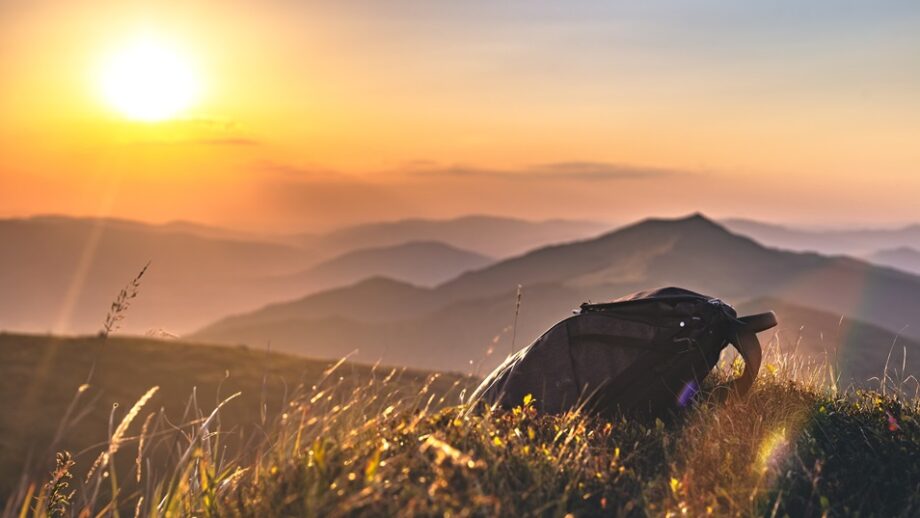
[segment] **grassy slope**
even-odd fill
[[[77,453],[107,440],[110,414],[113,404],[121,405],[114,416],[118,421],[133,403],[152,386],[160,386],[159,390],[143,410],[142,419],[150,412],[162,408],[172,423],[181,423],[191,418],[184,415],[190,396],[195,392],[199,411],[210,412],[220,400],[240,391],[241,396],[227,405],[220,414],[224,429],[238,429],[251,434],[281,411],[286,401],[301,382],[312,387],[332,363],[237,347],[219,347],[149,339],[112,337],[105,341],[94,337],[77,338],[0,334],[0,502],[12,491],[30,456],[42,473],[47,472],[54,452],[49,450],[57,429],[81,385],[87,383],[89,388],[81,393],[70,420],[56,449],[72,451],[83,471],[100,449]],[[341,384],[356,383],[372,376],[370,367],[346,364],[336,370],[335,377]],[[417,371],[399,372],[399,379],[408,386],[421,385],[428,374]],[[434,388],[442,389],[457,379],[447,376],[438,380]],[[375,375],[383,378],[389,371],[381,368]]]
[[[841,397],[784,381],[781,374],[763,380],[746,400],[699,406],[672,422],[594,421],[579,415],[540,416],[524,405],[516,412],[466,417],[453,407],[418,420],[411,415],[376,416],[356,434],[324,434],[298,453],[282,442],[264,462],[262,477],[249,477],[219,500],[214,509],[235,516],[298,515],[391,515],[558,516],[685,515],[866,516],[916,516],[920,509],[920,432],[918,406],[868,392]]]
[[[195,452],[186,458],[174,454],[170,472],[144,469],[141,484],[134,485],[134,474],[119,470],[117,506],[142,514],[169,513],[175,516],[304,516],[385,515],[564,516],[688,514],[806,516],[915,516],[920,510],[920,411],[917,398],[899,392],[838,394],[827,382],[827,369],[801,366],[795,358],[768,353],[760,379],[748,398],[720,403],[704,401],[669,422],[622,419],[611,422],[596,421],[580,415],[539,416],[525,402],[514,412],[469,416],[461,406],[436,409],[426,388],[408,392],[393,391],[393,380],[380,379],[356,385],[334,377],[292,396],[284,414],[265,427],[267,434],[228,455],[215,443],[222,435],[189,438],[194,426],[172,439],[158,434],[171,432],[154,426],[148,436]],[[73,509],[104,509],[111,499],[91,496],[104,478],[98,474],[85,483],[83,475],[74,479]],[[344,388],[347,397],[329,400],[328,393]],[[77,470],[89,463],[93,455],[78,459]],[[133,459],[136,445],[118,454]],[[193,348],[173,344],[174,353]],[[162,502],[158,512],[149,502]],[[225,430],[226,423],[209,431]]]

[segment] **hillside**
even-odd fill
[[[838,333],[840,315],[880,332],[856,333],[854,348],[866,351],[873,361],[861,362],[866,367],[846,372],[880,374],[897,331],[912,323],[903,335],[916,338],[920,325],[915,309],[920,299],[920,278],[852,259],[788,252],[766,248],[745,237],[736,235],[700,216],[677,220],[649,220],[594,239],[544,248],[466,274],[430,290],[381,279],[331,291],[222,320],[192,335],[194,339],[227,343],[264,343],[270,340],[275,347],[315,356],[337,357],[357,349],[364,362],[381,358],[392,363],[464,372],[492,367],[510,350],[512,337],[519,348],[586,300],[602,301],[652,286],[681,285],[739,304],[764,297],[788,301],[808,309],[815,322],[807,327],[827,334]],[[515,333],[512,329],[517,283],[524,284],[522,304]],[[791,312],[789,332],[798,333],[798,314]],[[823,352],[823,347],[815,343],[814,352]]]
[[[727,296],[760,291],[782,274],[788,261],[802,259],[800,268],[812,266],[813,257],[795,256],[764,248],[747,238],[731,234],[702,216],[697,215],[677,220],[647,220],[592,239],[542,248],[478,271],[467,273],[439,287],[439,292],[452,299],[456,299],[499,294],[512,288],[517,284],[530,285],[551,283],[568,286],[589,293],[602,289],[596,297],[615,298],[616,294],[659,285],[678,284],[702,291],[717,291]]]
[[[88,448],[74,458],[58,456],[56,507],[92,516],[118,509],[122,515],[217,516],[677,516],[916,516],[920,509],[920,401],[889,380],[884,392],[842,391],[834,387],[824,365],[801,368],[795,358],[770,352],[764,359],[764,372],[748,395],[723,401],[710,395],[713,382],[724,381],[729,365],[721,364],[692,406],[659,420],[624,415],[607,422],[574,411],[561,415],[540,415],[533,399],[525,397],[513,411],[470,413],[464,405],[450,406],[434,387],[405,385],[399,390],[383,375],[359,385],[329,378],[286,399],[285,412],[267,421],[252,411],[256,432],[243,441],[231,415],[240,400],[232,400],[209,419],[178,427],[162,418],[142,420],[156,401],[147,403],[138,417],[128,422],[126,433]],[[44,461],[45,469],[8,496],[4,516],[47,517],[50,461]],[[110,444],[119,444],[113,459],[87,477],[86,470]],[[194,415],[206,416],[215,403],[189,404]],[[102,425],[105,412],[87,417]],[[328,402],[330,390],[345,396]],[[119,410],[113,422],[125,423]]]
[[[0,334],[0,394],[4,395],[0,404],[0,501],[11,492],[28,459],[40,466],[39,473],[46,473],[45,464],[53,457],[52,442],[59,425],[65,427],[56,448],[70,450],[82,464],[93,461],[84,450],[107,439],[109,414],[116,403],[120,405],[119,416],[152,386],[160,389],[144,410],[144,416],[159,409],[173,423],[183,423],[193,416],[185,415],[191,397],[203,411],[210,412],[219,401],[237,392],[242,394],[221,412],[221,426],[250,434],[280,413],[301,384],[309,387],[318,383],[333,362],[308,359],[254,349],[217,347],[181,342],[131,338],[62,338],[45,336]],[[375,377],[385,378],[391,370],[347,363],[336,369],[335,376],[340,390],[366,382]],[[392,388],[411,387],[411,395],[425,383],[428,373],[408,370],[398,372]],[[468,382],[457,377],[442,376],[431,385],[434,392],[443,393],[457,381]],[[67,420],[68,407],[83,383],[88,385]]]

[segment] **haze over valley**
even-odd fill
[[[916,312],[920,281],[912,272],[910,247],[916,245],[914,228],[849,231],[802,230],[742,220],[715,221],[697,215],[675,219],[653,219],[619,227],[600,223],[556,220],[541,222],[482,216],[445,220],[406,220],[344,228],[324,234],[260,235],[186,223],[151,225],[128,221],[47,217],[0,221],[0,236],[18,246],[2,248],[0,329],[12,332],[97,333],[113,298],[149,261],[150,266],[118,332],[271,348],[315,358],[337,359],[346,356],[358,361],[481,374],[497,364],[512,348],[520,348],[584,301],[604,301],[654,286],[679,285],[728,300],[743,309],[775,305],[781,321],[776,343],[814,356],[839,355],[841,371],[851,380],[862,381],[879,374],[893,346],[912,368],[920,329],[920,314]],[[523,289],[517,325],[512,328],[518,285]],[[900,246],[894,254],[884,247]]]

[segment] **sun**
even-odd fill
[[[146,122],[156,122],[175,118],[194,104],[198,99],[201,88],[199,76],[190,62],[179,49],[164,41],[145,36],[134,41],[113,54],[104,62],[100,76],[101,93],[106,103],[128,119]]]

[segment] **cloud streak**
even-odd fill
[[[443,167],[433,167],[417,168],[410,171],[410,176],[430,178],[487,178],[520,181],[537,181],[570,180],[588,182],[630,180],[644,180],[695,174],[693,171],[626,164],[584,161],[567,161],[542,164],[537,164],[515,169],[503,169],[458,165]]]

